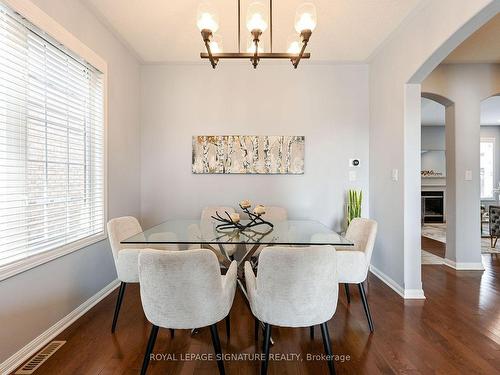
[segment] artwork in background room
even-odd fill
[[[254,136],[226,135],[224,136],[193,136],[192,143],[192,172],[196,174],[210,173],[215,174],[304,174],[304,146],[305,140],[304,136]]]
[[[421,177],[446,177],[446,160],[445,151],[441,150],[421,150]]]

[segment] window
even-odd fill
[[[494,167],[495,139],[491,138],[482,138],[480,142],[480,185],[481,199],[494,199],[494,194],[493,190],[494,188]]]
[[[0,4],[0,253],[0,267],[63,247],[83,243],[104,234],[105,213],[104,136],[104,96],[103,74],[65,48],[17,14]]]

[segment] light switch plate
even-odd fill
[[[349,181],[352,182],[356,181],[357,179],[357,175],[356,171],[349,171]]]
[[[466,170],[465,173],[465,181],[472,181],[472,170]]]
[[[398,169],[393,169],[392,172],[392,180],[394,181],[398,181],[399,177]]]

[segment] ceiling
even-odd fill
[[[444,63],[496,63],[500,62],[500,14],[498,14],[467,39],[450,54],[444,61]]]
[[[199,0],[82,0],[144,63],[165,62],[180,62],[199,61],[199,53],[203,48],[201,37],[196,26],[196,16]],[[398,26],[422,0],[313,0],[318,13],[318,25],[312,36],[309,49],[312,55],[312,60],[344,62],[365,61]],[[295,8],[305,0],[275,0],[273,8],[273,51],[285,51],[287,38],[293,31]],[[217,7],[220,21],[219,33],[223,41],[224,51],[228,52],[237,50],[237,0],[212,0],[213,4]],[[245,27],[246,9],[251,0],[241,0],[242,18],[242,46],[246,46],[248,33]],[[269,46],[269,29],[265,34],[265,51]]]
[[[425,98],[421,98],[421,122],[423,126],[445,126],[445,107],[442,105],[432,100]],[[485,100],[481,104],[481,125],[500,126],[500,96],[494,96]]]

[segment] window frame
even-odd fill
[[[485,143],[492,143],[493,145],[493,177],[492,196],[490,197],[484,197],[480,196],[480,200],[483,201],[495,201],[495,182],[497,177],[496,174],[496,139],[493,137],[481,137],[480,140],[480,144],[484,142]],[[481,171],[481,167],[480,165],[480,169]],[[480,173],[480,177],[481,179],[481,175]]]
[[[25,0],[1,0],[4,4],[12,10],[18,13],[27,20],[70,51],[84,60],[102,73],[103,87],[103,141],[104,147],[103,154],[104,210],[104,227],[102,232],[84,238],[52,249],[41,252],[13,262],[0,267],[0,281],[1,281],[33,268],[89,246],[107,238],[106,223],[108,220],[108,70],[106,61],[38,7],[29,1]]]

